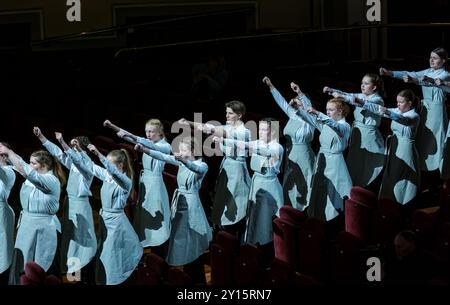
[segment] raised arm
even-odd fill
[[[419,118],[419,116],[418,115],[414,116],[410,116],[401,114],[393,111],[397,108],[389,108],[384,110],[384,116],[389,118],[399,123],[400,124],[407,126],[413,125]]]
[[[133,144],[141,144],[145,147],[150,148],[148,149],[155,150],[161,152],[165,154],[170,154],[171,152],[171,145],[167,143],[158,142],[156,143],[146,138],[142,137],[136,137],[137,139],[136,143]]]
[[[52,191],[55,191],[55,182],[58,182],[58,178],[56,176],[49,174],[39,174],[33,167],[28,164],[19,156],[11,150],[1,144],[0,145],[0,155],[7,155],[10,162],[13,164],[14,168],[37,188],[45,193],[52,193]]]
[[[93,163],[92,162],[89,158],[88,156],[82,156],[83,152],[78,153],[76,152],[71,148],[69,148],[66,152],[67,154],[71,159],[74,165],[78,170],[83,177],[84,179],[89,181],[92,177],[93,176],[92,167]],[[85,158],[88,158],[90,162],[86,162]]]
[[[439,78],[434,79],[425,76],[424,78],[420,80],[420,85],[425,86],[431,87],[435,87],[440,89],[447,93],[450,93],[450,81],[446,81]]]
[[[95,146],[89,143],[88,148],[93,154],[97,156],[106,169],[106,170],[115,182],[123,189],[130,192],[132,186],[132,182],[130,178],[124,173],[119,171],[119,169],[115,165],[108,161],[108,159],[102,154],[101,154]],[[105,173],[97,168],[99,167],[94,165],[93,170],[94,175],[103,180],[105,179]]]
[[[335,98],[340,98],[344,100],[347,103],[354,106],[361,107],[362,102],[365,100],[365,96],[361,93],[350,93],[346,92],[336,89],[328,87],[324,87],[323,92],[328,94],[334,97]],[[383,104],[381,97],[377,97],[379,98],[373,98],[373,102]]]
[[[22,160],[21,157],[14,153],[14,151],[13,151],[2,144],[0,142],[0,155],[1,155],[8,160],[13,165],[14,169],[22,175],[25,176],[25,171],[21,163]]]
[[[105,120],[103,124],[106,127],[110,128],[114,131],[115,131],[118,136],[129,142],[134,145],[137,144],[137,136],[116,125],[112,123],[108,120]]]
[[[317,119],[325,124],[335,131],[340,137],[344,137],[345,135],[349,133],[351,128],[346,124],[342,124],[336,121],[324,114],[315,110],[311,110],[316,112],[314,113],[317,115]]]
[[[204,162],[202,162],[199,164],[194,161],[185,159],[177,156],[175,156],[175,159],[182,163],[190,170],[194,172],[199,175],[203,175],[202,176],[206,174],[208,170],[208,167],[206,163]]]
[[[301,120],[296,114],[297,109],[294,104],[289,104],[280,93],[273,85],[271,81],[268,77],[263,77],[263,81],[269,88],[272,95],[274,99],[277,104],[286,115],[290,118],[296,120]]]
[[[154,158],[174,165],[179,166],[179,162],[176,160],[174,156],[167,154],[163,153],[159,151],[152,150],[147,147],[145,147],[141,144],[137,144],[136,146],[135,144],[135,150],[142,152]]]
[[[317,130],[322,131],[323,126],[321,122],[317,120],[317,115],[315,115],[312,113],[308,112],[305,108],[301,107],[297,110],[297,113],[295,113],[314,128],[319,129]],[[303,96],[301,101],[305,99],[310,103],[309,99],[305,96]],[[312,107],[310,107],[306,109],[310,109]]]
[[[426,69],[421,71],[414,72],[406,71],[394,71],[386,69],[382,67],[379,72],[380,72],[380,75],[384,75],[392,77],[399,79],[403,79],[406,82],[411,82],[417,84],[419,84],[419,79],[422,79],[425,75],[425,73],[430,69]]]
[[[178,123],[191,126],[191,128],[193,128],[201,131],[204,133],[215,136],[223,137],[227,137],[227,135],[223,127],[221,126],[217,126],[210,124],[205,123],[205,124],[192,121],[189,121],[183,118],[178,121]]]
[[[39,139],[43,145],[50,153],[52,155],[57,158],[59,162],[65,166],[66,168],[70,169],[71,165],[71,161],[65,153],[56,145],[52,142],[47,139],[42,133],[39,127],[33,127],[33,132]],[[58,133],[55,133],[56,137]]]

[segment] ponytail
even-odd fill
[[[122,166],[126,175],[132,180],[132,184],[134,187],[134,173],[131,161],[131,159],[127,150],[123,148],[119,150],[114,150],[109,153],[108,155],[109,155],[115,159],[118,164],[122,164]]]
[[[53,172],[60,182],[62,188],[65,184],[66,186],[67,180],[66,175],[60,163],[56,157],[53,157],[54,163]]]

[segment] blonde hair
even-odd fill
[[[158,119],[152,118],[147,121],[145,125],[149,125],[157,127],[158,130],[161,138],[165,138],[164,129],[162,122]]]
[[[337,98],[333,98],[328,101],[327,104],[330,103],[334,104],[336,107],[336,109],[341,111],[343,117],[346,117],[350,110],[349,106],[346,104],[344,100]]]

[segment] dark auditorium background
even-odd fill
[[[48,137],[54,140],[53,131],[62,131],[68,141],[72,136],[86,135],[102,149],[101,137],[108,137],[120,141],[111,130],[102,126],[103,120],[108,119],[136,134],[143,135],[146,120],[155,116],[163,121],[169,140],[177,134],[170,134],[171,123],[183,117],[192,121],[194,112],[202,112],[203,122],[208,120],[225,121],[225,102],[235,99],[243,101],[247,107],[248,114],[244,121],[270,116],[277,118],[284,124],[286,119],[261,79],[267,75],[284,96],[294,97],[288,83],[294,81],[310,96],[317,109],[324,111],[327,98],[321,88],[328,86],[350,92],[359,92],[361,78],[366,73],[377,73],[380,67],[413,71],[427,68],[430,51],[439,46],[450,49],[450,0],[407,1],[403,0],[381,0],[380,21],[368,21],[367,12],[371,7],[366,0],[253,0],[246,1],[184,0],[81,0],[81,21],[68,22],[66,15],[71,6],[64,0],[55,1],[35,0],[0,0],[0,141],[8,141],[22,157],[27,158],[31,152],[42,146],[32,132],[33,126],[39,126]],[[388,107],[396,105],[395,96],[401,89],[410,88],[421,97],[420,86],[404,84],[398,89],[399,81],[385,77],[386,96],[385,101]],[[207,162],[210,167],[202,200],[204,205],[212,206],[208,192],[212,190],[221,158],[210,158]],[[206,72],[218,83],[215,88],[197,77]],[[383,134],[388,134],[390,121],[384,120],[381,127]],[[98,210],[101,203],[97,200],[93,207]],[[17,214],[21,209],[18,203],[14,208]],[[21,185],[16,183],[14,194]]]

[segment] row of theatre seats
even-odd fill
[[[280,210],[280,217],[273,220],[275,258],[267,265],[261,264],[261,254],[257,247],[249,245],[239,245],[238,240],[233,236],[225,232],[219,232],[211,248],[211,282],[217,285],[256,285],[260,284],[307,285],[334,283],[342,284],[349,283],[367,283],[367,259],[373,256],[382,257],[393,244],[394,238],[399,231],[406,229],[414,231],[424,250],[428,253],[434,267],[433,280],[438,283],[441,276],[448,282],[448,274],[440,272],[449,268],[450,219],[448,195],[442,196],[440,208],[432,212],[417,210],[410,212],[397,203],[384,199],[378,199],[371,191],[355,186],[345,204],[345,231],[339,232],[335,237],[330,236],[326,223],[317,219],[308,217],[305,213],[284,205]]]

